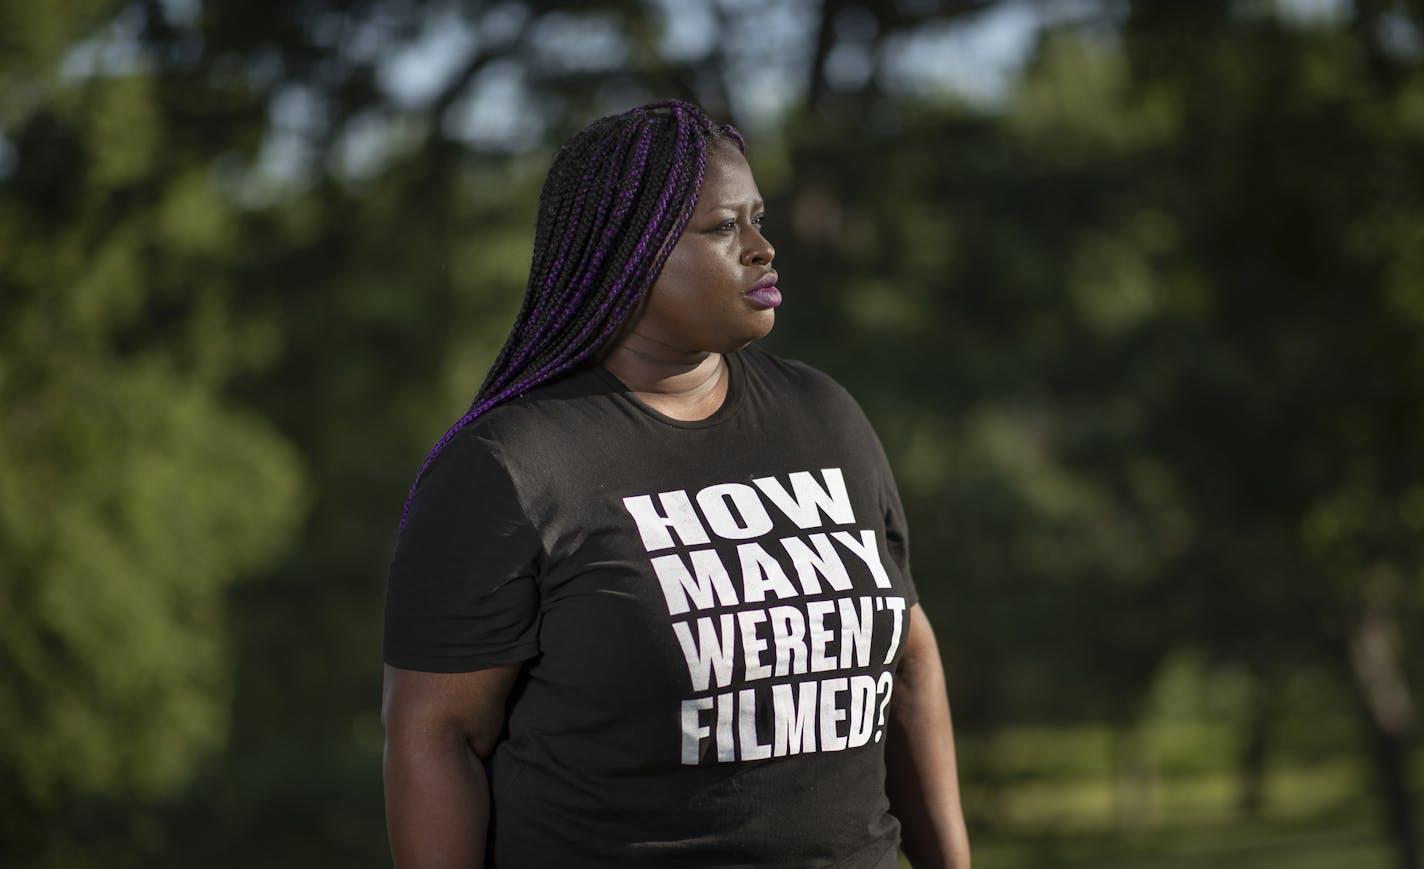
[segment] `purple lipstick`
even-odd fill
[[[775,272],[771,272],[761,279],[755,287],[744,294],[747,299],[754,305],[761,308],[777,308],[782,302],[782,297],[776,285],[778,276]]]

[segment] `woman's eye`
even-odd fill
[[[716,232],[735,232],[738,227],[738,220],[733,219],[720,223],[713,227],[711,231]],[[765,219],[765,213],[753,216],[750,221],[751,225],[759,229],[764,225]]]

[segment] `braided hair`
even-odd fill
[[[565,143],[556,154],[540,195],[531,268],[523,303],[510,333],[467,412],[436,443],[417,474],[402,512],[402,530],[420,479],[444,447],[472,420],[502,403],[597,360],[630,325],[694,210],[712,142],[726,137],[744,151],[746,142],[733,126],[716,123],[697,106],[674,100],[650,104],[596,120]]]

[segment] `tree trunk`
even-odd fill
[[[1239,786],[1238,807],[1242,817],[1258,820],[1264,813],[1266,797],[1267,762],[1272,730],[1276,714],[1276,689],[1266,671],[1257,671],[1253,675],[1245,737],[1238,759]]]
[[[1412,697],[1395,649],[1393,621],[1387,609],[1374,607],[1366,610],[1352,627],[1348,639],[1353,686],[1360,701],[1371,757],[1388,827],[1397,855],[1399,869],[1422,869],[1415,797],[1409,783],[1410,737],[1413,715]]]
[[[816,38],[812,60],[809,68],[805,104],[808,111],[816,111],[826,91],[825,70],[835,40],[834,25],[834,18],[844,5],[843,0],[821,0],[817,17]]]

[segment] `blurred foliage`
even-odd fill
[[[692,97],[748,130],[788,298],[771,345],[832,371],[863,400],[892,455],[911,517],[917,582],[941,634],[961,736],[967,804],[988,865],[1136,864],[1089,834],[1176,848],[1174,820],[1278,811],[1373,819],[1401,866],[1417,866],[1417,707],[1424,667],[1424,6],[1416,2],[926,3],[445,3],[432,0],[229,4],[182,0],[0,3],[0,662],[0,864],[22,866],[383,865],[378,706],[381,592],[400,502],[424,451],[468,402],[520,302],[538,187],[555,144],[590,118],[649,98]],[[935,35],[973,30],[1008,9],[1039,17],[1025,68],[1000,101],[971,101],[904,82],[895,60]],[[1200,865],[1253,865],[1221,852]],[[1350,839],[1337,853],[1384,853]]]
[[[233,684],[227,589],[240,576],[271,566],[294,537],[307,501],[304,464],[291,443],[257,412],[237,406],[222,393],[232,371],[251,364],[275,325],[253,321],[240,310],[229,275],[242,251],[232,243],[237,207],[189,166],[163,161],[169,136],[148,77],[110,77],[69,89],[49,75],[21,78],[25,70],[52,70],[66,45],[63,15],[7,5],[3,118],[22,164],[0,191],[0,235],[4,248],[0,324],[0,610],[0,830],[5,847],[23,853],[53,835],[47,824],[87,797],[173,798],[190,783],[196,765],[226,745]],[[99,12],[75,8],[77,20],[94,20]]]

